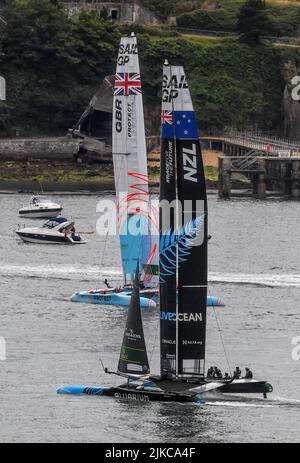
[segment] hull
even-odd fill
[[[129,307],[131,297],[128,295],[112,293],[106,294],[95,294],[87,292],[79,292],[81,293],[76,293],[71,296],[71,301],[74,302],[88,303],[100,305],[108,305],[125,307]],[[153,300],[142,297],[140,299],[140,304],[141,308],[156,308],[157,306]]]
[[[219,389],[221,393],[244,394],[251,394],[255,393],[256,394],[260,393],[265,394],[273,392],[273,387],[268,382],[255,380],[239,379],[241,380],[235,380],[231,383],[227,384]]]
[[[62,234],[62,236],[50,236],[35,234],[24,233],[17,230],[17,234],[24,242],[42,244],[53,244],[66,245],[83,244],[86,242],[82,240],[80,241],[74,241],[68,238],[69,237],[65,238]]]
[[[57,208],[55,209],[33,210],[28,209],[28,210],[19,211],[19,216],[23,218],[49,218],[56,217],[61,214],[62,208]]]
[[[148,402],[152,401],[159,402],[171,402],[186,403],[188,402],[201,403],[201,401],[187,395],[170,392],[143,391],[134,388],[120,387],[115,387],[107,388],[91,386],[69,386],[65,387],[62,387],[57,390],[57,393],[62,394],[80,395],[101,396],[105,396],[120,399],[133,401]]]
[[[191,391],[193,384],[189,382],[188,383],[172,381],[157,381],[157,385],[162,390],[155,390],[151,391],[151,388],[132,387],[128,387],[124,385],[116,387],[78,386],[64,386],[56,390],[60,394],[77,395],[104,396],[118,399],[147,402],[152,401],[166,402],[191,403],[204,403],[206,393],[216,392],[218,396],[218,400],[222,400],[222,394],[263,394],[266,398],[266,394],[273,391],[272,386],[265,381],[249,380],[235,380],[229,383],[214,381],[205,381],[195,384],[194,392]]]
[[[97,293],[90,291],[85,291],[74,293],[71,297],[71,301],[74,302],[89,303],[101,305],[113,305],[128,307],[129,305],[130,296],[128,295],[118,293],[114,293],[113,290],[104,290],[97,290],[96,289]],[[156,301],[157,297],[154,299],[145,294],[145,297],[140,297],[141,308],[157,308],[158,304]],[[224,302],[220,298],[213,296],[207,296],[207,307],[221,307],[225,306]]]

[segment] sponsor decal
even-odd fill
[[[196,340],[183,340],[182,343],[182,345],[202,345],[203,343],[202,341]]]
[[[190,149],[189,149],[185,147],[183,148],[182,157],[183,163],[184,179],[192,182],[196,182],[197,184],[197,167],[196,148],[196,144],[192,144],[192,148]]]
[[[112,299],[111,296],[95,295],[90,296],[88,297],[92,297],[92,299],[104,302],[111,302]]]
[[[128,103],[127,106],[127,132],[128,138],[132,138],[134,129],[132,121],[134,108],[133,108],[132,104]]]
[[[173,144],[170,140],[168,143],[168,148],[165,154],[165,164],[166,178],[166,182],[169,184],[171,180],[171,176],[172,178],[174,175],[174,169],[173,150]]]
[[[148,401],[150,400],[148,395],[131,393],[121,392],[123,393],[117,393],[117,392],[114,394],[116,398],[123,399],[139,401]]]
[[[202,322],[202,313],[179,313],[177,314],[173,312],[161,312],[160,314],[160,318],[161,320],[172,321],[177,321],[175,320],[186,322],[198,322],[198,321]]]
[[[120,133],[122,132],[122,102],[120,99],[116,98],[115,101],[115,118],[116,122],[115,127],[117,132]]]
[[[128,339],[133,340],[137,340],[141,339],[141,335],[136,333],[135,334],[132,328],[129,328],[131,329],[125,331],[125,334]]]
[[[186,80],[185,75],[178,76],[176,75],[169,76],[164,74],[163,79],[163,84],[162,101],[165,102],[171,102],[172,100],[177,98],[179,94],[179,89],[187,89],[188,85]]]
[[[135,43],[131,43],[125,44],[121,43],[119,48],[118,61],[118,65],[122,66],[126,65],[129,61],[130,59],[130,55],[137,55],[138,53],[137,44]]]

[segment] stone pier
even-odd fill
[[[239,173],[245,176],[251,181],[253,198],[263,199],[269,194],[278,194],[288,197],[298,199],[300,198],[300,157],[294,157],[285,158],[245,156],[245,157],[237,156],[220,156],[219,161],[219,198],[228,198],[231,196],[232,178],[232,173]]]

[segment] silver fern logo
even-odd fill
[[[205,217],[205,213],[204,213],[180,227],[175,231],[169,230],[163,233],[160,239],[160,249],[159,256],[161,269],[160,274],[160,281],[165,282],[165,277],[172,275],[176,272],[177,265],[187,261],[193,246],[198,245],[203,243],[204,239],[203,226]],[[201,234],[200,244],[198,238]]]
[[[293,87],[291,94],[293,100],[296,101],[300,101],[300,76],[295,76],[291,79],[291,83]]]

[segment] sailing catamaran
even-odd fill
[[[272,391],[272,386],[265,381],[246,378],[240,379],[233,378],[216,380],[205,376],[206,315],[207,277],[207,202],[204,172],[197,126],[188,85],[183,68],[179,66],[169,66],[167,61],[164,66],[161,143],[160,214],[160,284],[160,346],[161,360],[159,376],[151,376],[144,337],[139,298],[139,260],[136,269],[133,289],[117,372],[111,372],[105,368],[105,372],[126,378],[126,382],[117,387],[71,386],[59,388],[57,393],[99,395],[109,396],[119,399],[143,401],[166,401],[203,403],[206,393],[218,393],[218,401],[222,397],[219,393],[261,393],[266,397],[267,393]],[[177,200],[172,213],[164,206],[173,202]],[[178,302],[176,296],[178,286]]]
[[[83,302],[104,305],[114,305],[128,307],[132,290],[132,283],[137,262],[141,263],[143,268],[142,281],[144,288],[140,292],[142,308],[154,308],[158,305],[159,293],[158,284],[159,262],[159,236],[158,211],[155,202],[150,200],[148,175],[142,88],[136,35],[129,36],[121,38],[118,56],[114,88],[112,136],[112,147],[117,205],[118,229],[124,280],[124,286],[121,290],[117,288],[105,288],[93,290],[76,292],[71,297],[71,302]],[[224,302],[220,298],[209,295],[207,299],[207,306],[224,306]]]

